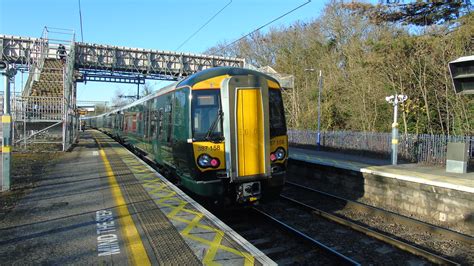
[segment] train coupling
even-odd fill
[[[236,190],[237,198],[237,202],[242,203],[255,203],[260,199],[261,195],[261,186],[260,182],[256,181],[257,182],[252,182],[242,183],[237,186]]]

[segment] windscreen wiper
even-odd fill
[[[223,113],[221,109],[219,108],[217,115],[215,119],[208,130],[204,139],[210,141],[215,140],[210,138],[210,137],[214,131],[220,120],[223,115]]]

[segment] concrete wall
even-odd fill
[[[429,223],[437,224],[473,235],[474,233],[474,195],[471,193],[435,186],[378,176],[371,174],[364,174],[364,198],[378,206],[386,206],[408,216],[419,217]]]
[[[474,235],[474,196],[472,193],[402,180],[327,166],[310,164],[292,160],[290,163],[289,175],[306,176],[313,179],[319,183],[321,190],[336,194],[348,199],[359,201],[378,207],[386,209],[420,220],[433,224],[440,225],[470,235]]]

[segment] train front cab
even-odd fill
[[[217,198],[221,195],[226,195],[230,198],[219,200],[234,202],[241,204],[256,202],[261,199],[270,199],[278,196],[284,184],[286,173],[288,142],[280,87],[277,82],[259,74],[249,75],[228,76],[221,79],[220,87],[214,89],[210,88],[216,80],[204,81],[193,86],[191,108],[191,122],[194,159],[198,170],[194,178],[198,180],[195,191],[204,196],[211,196]]]

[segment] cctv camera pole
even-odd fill
[[[321,114],[321,94],[323,83],[322,69],[321,71],[320,69],[319,76],[319,84],[318,89],[319,87],[318,94],[318,109],[317,134],[317,149],[320,150],[320,132]]]
[[[10,113],[10,80],[15,74],[16,70],[13,68],[9,68],[8,64],[1,62],[6,64],[3,73],[5,80],[5,85],[3,110],[2,121],[3,130],[2,153],[2,175],[1,190],[4,191],[10,190],[11,164],[11,121],[12,121]]]
[[[392,147],[392,165],[397,165],[398,145],[399,141],[398,124],[397,119],[398,121],[398,104],[403,102],[407,100],[407,96],[405,95],[400,94],[397,94],[386,97],[386,101],[394,106],[394,119],[392,125],[392,141],[391,139]]]
[[[316,150],[320,150],[321,146],[320,145],[320,140],[321,132],[320,134],[321,115],[321,93],[323,85],[323,81],[322,70],[320,70],[319,75],[318,95],[318,102],[317,111],[318,115],[317,120],[317,127]],[[309,72],[313,72],[316,70],[312,68],[307,68],[309,69],[305,69],[303,70]]]
[[[393,101],[394,111],[394,119],[392,125],[392,141],[391,139],[392,147],[392,165],[397,165],[398,145],[399,140],[398,127],[398,96],[399,95],[395,94],[394,103]]]

